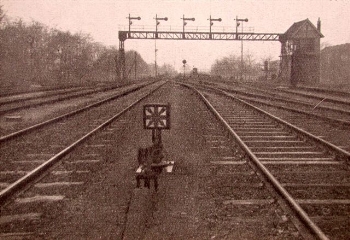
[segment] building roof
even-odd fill
[[[312,34],[321,38],[325,36],[311,23],[309,19],[306,19],[298,22],[296,22],[284,33],[284,37],[285,37],[288,39],[299,38],[301,34],[302,35],[308,34]],[[311,26],[310,27],[310,28],[307,27]],[[307,31],[305,30],[306,28],[307,30]]]

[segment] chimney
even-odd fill
[[[321,22],[320,18],[318,18],[317,25],[317,29],[320,33],[321,31]]]

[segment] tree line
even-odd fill
[[[350,43],[343,44],[334,46],[327,46],[321,50],[321,82],[326,84],[345,85],[350,85]]]
[[[252,54],[248,54],[243,56],[243,62],[240,56],[231,55],[217,60],[215,62],[211,67],[211,75],[220,76],[227,79],[235,80],[239,80],[242,78],[249,81],[252,80],[270,78],[276,78],[278,73],[278,69],[279,61],[272,61],[270,57],[263,59],[262,58],[260,62],[256,62]],[[263,69],[265,68],[264,64],[266,61],[268,64],[267,69]]]
[[[232,80],[240,80],[242,71],[244,80],[254,80],[252,79],[265,80],[267,78],[272,80],[278,77],[279,70],[279,60],[271,61],[271,58],[266,58],[257,63],[253,58],[252,55],[245,55],[242,64],[240,56],[229,55],[231,56],[220,58],[211,66],[211,74]],[[340,85],[350,85],[350,43],[332,46],[327,43],[325,43],[320,52],[320,67],[321,77],[320,82],[321,84]],[[268,72],[264,71],[264,62],[268,61]]]
[[[108,47],[94,41],[89,35],[82,33],[73,34],[68,31],[63,31],[55,29],[51,29],[44,25],[38,22],[25,23],[21,20],[12,21],[7,18],[0,6],[0,87],[15,87],[35,85],[46,86],[58,86],[77,85],[110,81],[116,81],[116,58],[119,50],[114,47]],[[136,57],[137,65],[137,74],[140,76],[152,75],[152,69],[142,58],[139,54],[132,51],[126,51],[126,69],[131,76],[134,70],[132,66]]]

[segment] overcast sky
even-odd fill
[[[315,26],[319,17],[322,22],[322,32],[325,37],[321,41],[334,45],[346,43],[350,43],[350,0],[215,0],[67,0],[0,0],[7,15],[13,19],[20,18],[26,21],[38,21],[50,27],[74,33],[81,32],[90,34],[96,42],[118,47],[118,30],[128,26],[127,17],[129,13],[135,17],[140,15],[141,21],[133,21],[131,29],[142,29],[155,30],[155,15],[169,18],[168,22],[162,21],[158,29],[182,29],[182,15],[195,18],[195,22],[188,22],[186,29],[197,28],[209,32],[209,23],[208,19],[210,15],[214,18],[222,18],[222,22],[214,22],[213,31],[235,29],[235,17],[248,18],[250,22],[244,23],[245,30],[253,30],[257,33],[283,33],[294,23],[308,18]],[[240,56],[241,44],[237,41],[193,41],[157,40],[157,61],[159,65],[166,63],[173,65],[178,69],[182,66],[182,60],[186,59],[189,65],[197,67],[204,70],[209,69],[216,59],[233,54]],[[244,42],[244,54],[252,54],[257,62],[262,62],[263,58],[270,57],[278,60],[280,49],[280,42]],[[137,50],[147,62],[152,63],[155,59],[155,40],[126,40],[125,45],[126,50]]]

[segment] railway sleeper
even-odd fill
[[[337,200],[344,200],[339,202],[341,204],[350,204],[350,200],[347,199],[350,194],[350,184],[304,184],[300,185],[296,184],[292,185],[285,184],[287,185],[283,185],[287,190],[291,194],[292,194],[294,198],[301,199],[308,199],[313,200],[313,199],[317,200],[318,199],[325,200],[324,203],[327,204],[337,203],[337,201],[332,201],[332,199]],[[321,204],[324,202],[320,201],[319,203]]]
[[[286,134],[286,132],[282,131],[270,131],[272,132],[266,131],[262,131],[256,130],[258,131],[241,131],[240,130],[239,135],[242,139],[242,137],[265,137],[269,136],[273,137],[278,136],[282,136]],[[238,134],[238,131],[237,132]]]
[[[280,135],[278,136],[242,136],[240,137],[242,141],[246,142],[263,141],[275,142],[278,141],[278,142],[283,141],[288,141],[286,142],[294,141],[298,141],[298,139],[296,136],[284,135]]]
[[[288,131],[284,129],[266,128],[259,128],[241,127],[237,127],[233,129],[239,136],[243,136],[247,135],[247,136],[251,135],[255,136],[264,135],[270,135],[268,134],[275,135],[286,134]]]
[[[266,123],[267,124],[261,123],[234,123],[228,122],[229,125],[235,130],[237,128],[267,128],[272,129],[270,128],[275,128],[278,127],[274,124]]]
[[[253,140],[249,141],[245,141],[245,143],[249,148],[254,147],[297,147],[312,146],[311,144],[307,144],[305,141],[299,140],[292,140],[284,141],[278,140],[274,141],[262,140]]]
[[[304,163],[296,164],[280,164],[272,165],[272,164],[268,166],[270,172],[275,175],[276,174],[283,172],[295,173],[296,172],[303,172],[310,171],[310,167],[313,171],[318,172],[322,172],[322,171],[326,172],[333,171],[343,171],[345,170],[344,165],[339,162],[333,160],[331,164],[314,164],[310,166],[312,164],[302,164]]]
[[[271,146],[273,147],[269,147],[263,146],[265,147],[252,147],[250,148],[252,152],[256,153],[259,152],[263,153],[264,152],[301,152],[305,151],[309,152],[314,151],[321,151],[315,146],[305,146],[293,147],[295,146],[287,147],[282,147],[284,148],[279,147]]]
[[[284,184],[289,184],[287,183],[294,184],[292,183],[305,184],[330,184],[330,178],[331,180],[331,184],[349,184],[350,182],[349,173],[346,171],[337,171],[331,172],[319,171],[315,171],[311,169],[309,171],[301,172],[291,172],[285,171],[277,173],[276,172],[276,177]]]
[[[257,157],[263,159],[261,160],[265,160],[265,158],[276,158],[280,159],[289,158],[312,158],[310,159],[316,158],[316,159],[320,158],[324,156],[324,153],[322,152],[293,152],[285,151],[281,150],[280,152],[253,152]]]

